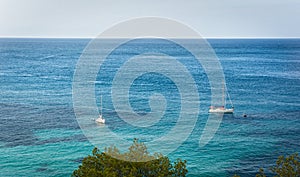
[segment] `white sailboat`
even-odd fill
[[[99,117],[95,120],[97,123],[105,124],[105,120],[102,115],[102,97],[100,97],[100,113]]]
[[[234,107],[231,100],[226,88],[225,87],[225,83],[223,83],[222,100],[222,106],[210,106],[209,111],[209,113],[218,113],[229,114],[233,114],[234,112]],[[227,95],[230,102],[231,106],[231,108],[226,108],[226,97]]]

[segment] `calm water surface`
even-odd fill
[[[185,60],[191,73],[194,73],[201,97],[201,114],[191,135],[177,150],[168,156],[173,160],[177,158],[187,159],[189,176],[229,176],[235,173],[245,176],[254,176],[260,167],[268,167],[273,164],[278,156],[300,152],[300,39],[214,39],[209,41],[219,58],[222,65],[227,83],[227,87],[236,110],[234,116],[225,116],[216,134],[209,144],[204,147],[199,147],[199,141],[207,116],[207,108],[209,104],[209,84],[202,69]],[[91,153],[93,146],[82,133],[75,118],[72,100],[72,81],[76,63],[83,50],[88,43],[89,39],[0,39],[0,162],[1,176],[69,176],[78,165],[83,157]],[[150,140],[167,132],[176,122],[178,111],[179,94],[175,84],[167,78],[161,75],[152,73],[139,78],[134,82],[130,91],[131,103],[134,110],[138,112],[149,112],[148,96],[155,92],[163,93],[171,103],[167,106],[166,117],[158,126],[147,131],[155,132],[151,134],[141,129],[133,129],[118,120],[108,96],[103,98],[103,113],[107,120],[107,126],[116,133],[131,139],[139,133],[143,133],[143,139]],[[122,54],[117,52],[112,56],[118,59],[147,48],[163,48],[175,56],[185,56],[185,52],[161,40],[142,40],[132,43],[130,47],[123,49]],[[114,63],[106,63],[108,70],[104,70],[98,74],[105,77],[97,77],[96,88],[96,93],[108,94],[113,70],[108,69],[119,64],[117,59]],[[249,116],[246,118],[241,117],[245,112]],[[147,86],[148,81],[152,87]]]

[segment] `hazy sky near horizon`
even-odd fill
[[[300,37],[300,0],[184,0],[98,0],[91,0],[87,1],[79,0],[26,0],[22,1],[14,0],[0,0],[0,37],[94,37],[118,22],[133,18],[148,16],[164,17],[176,20],[188,25],[196,30],[204,37]]]

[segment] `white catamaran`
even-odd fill
[[[223,106],[210,106],[209,111],[209,113],[218,113],[229,114],[233,114],[234,112],[234,107],[231,100],[226,88],[225,87],[225,83],[223,83],[222,98],[222,103],[221,105]],[[226,98],[227,96],[229,100],[231,105],[231,108],[226,108]]]
[[[105,120],[102,115],[102,97],[100,97],[100,113],[99,117],[95,120],[97,123],[105,124]]]

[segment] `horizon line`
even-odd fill
[[[19,39],[94,39],[98,37],[87,37],[75,36],[67,37],[49,36],[0,36],[0,38],[4,38]],[[204,37],[201,36],[202,38],[207,39],[300,39],[300,37],[246,37],[248,36],[240,37],[216,37],[212,36]],[[113,37],[111,38],[105,38],[108,39],[121,39],[125,37]],[[196,39],[194,38],[184,38],[180,37],[182,38],[174,38],[177,39]],[[128,38],[130,38],[129,36]]]

